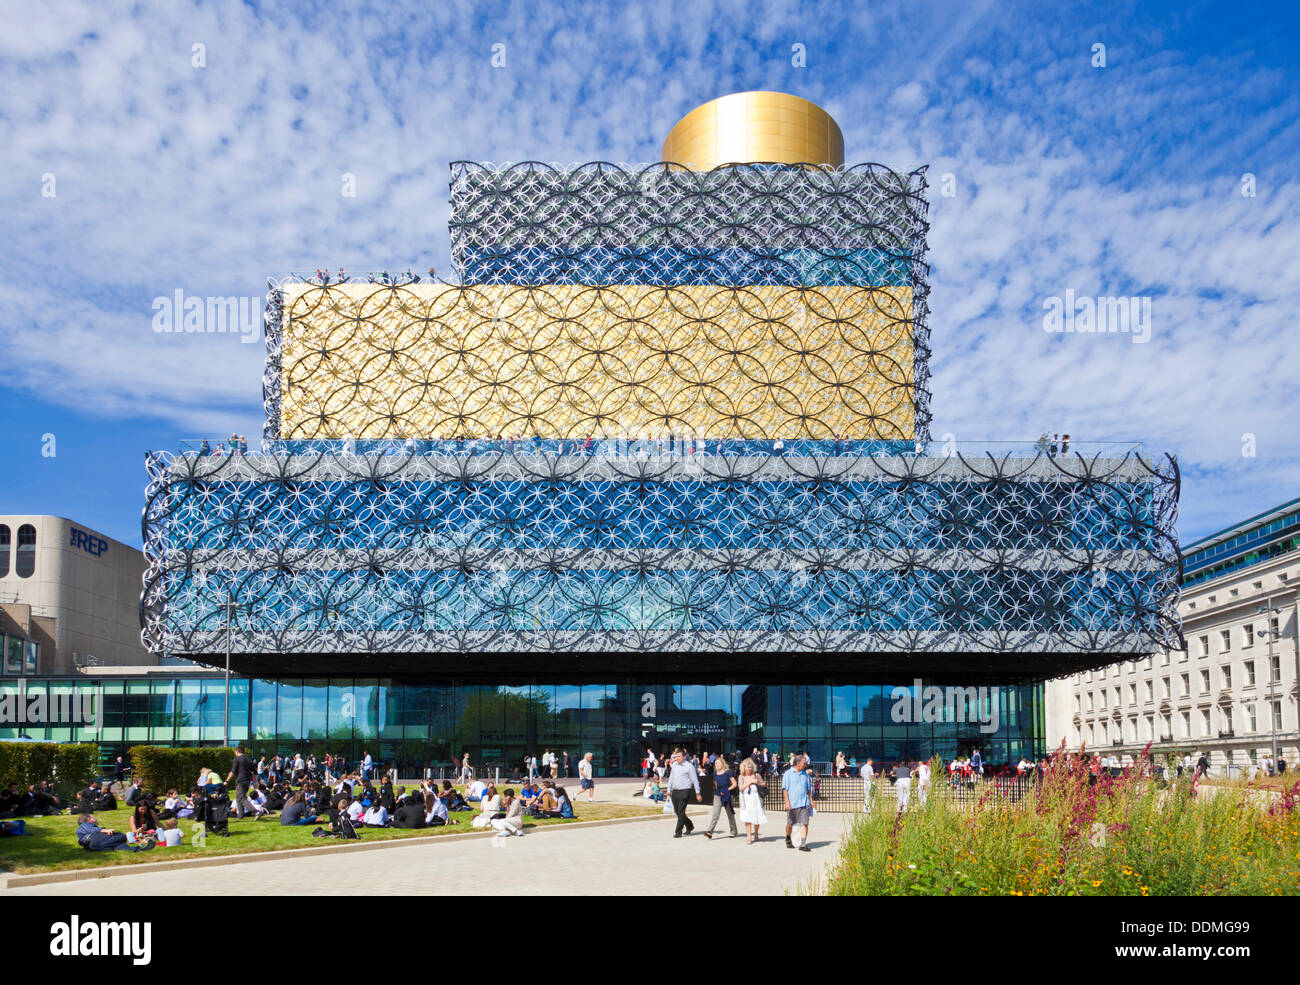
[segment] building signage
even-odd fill
[[[79,529],[71,526],[70,546],[79,548],[98,557],[102,556],[110,546],[106,540]]]

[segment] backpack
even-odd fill
[[[350,818],[346,812],[339,811],[337,819],[332,826],[335,836],[347,840],[359,840],[359,836]]]

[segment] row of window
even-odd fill
[[[1181,730],[1177,736],[1173,732],[1175,720],[1171,714],[1159,715],[1160,733],[1156,733],[1157,716],[1130,717],[1122,723],[1103,721],[1085,724],[1080,730],[1080,738],[1090,745],[1126,742],[1132,744],[1143,742],[1172,741],[1177,738],[1217,738],[1235,735],[1236,711],[1233,707],[1199,708],[1195,720],[1192,711],[1181,711],[1177,720]],[[1256,734],[1261,732],[1257,704],[1251,703],[1240,707],[1245,716],[1246,734]],[[1271,712],[1271,722],[1264,725],[1265,730],[1283,731],[1281,701],[1274,700],[1265,703]],[[1194,720],[1199,730],[1193,733]],[[1215,726],[1215,712],[1219,723]]]
[[[1140,664],[1143,670],[1153,670],[1154,656],[1148,656],[1142,660],[1134,660],[1125,666],[1119,665],[1078,674],[1074,679],[1076,684],[1106,679],[1108,675],[1119,677],[1126,673],[1131,675],[1137,672]],[[1269,630],[1257,629],[1257,624],[1249,623],[1240,627],[1242,636],[1242,650],[1253,648],[1257,641],[1268,641],[1270,633],[1275,643],[1281,639],[1277,616],[1271,618]],[[1231,629],[1219,630],[1217,654],[1232,652],[1233,633]],[[1211,656],[1211,635],[1205,634],[1197,637],[1196,643],[1197,657],[1204,658]],[[1160,655],[1160,666],[1167,666],[1171,663],[1170,651],[1162,651]],[[1189,656],[1189,650],[1182,650],[1178,662],[1185,662]]]
[[[1090,691],[1075,695],[1075,712],[1102,710],[1107,708],[1108,689],[1103,688],[1095,693]],[[1246,688],[1255,687],[1257,683],[1256,666],[1254,659],[1243,662],[1244,679],[1241,685]],[[1269,659],[1269,684],[1281,683],[1281,657],[1275,656]],[[1204,668],[1199,671],[1199,693],[1206,694],[1211,691],[1211,669]],[[1234,682],[1231,664],[1224,664],[1220,669],[1223,690],[1232,690]],[[1191,674],[1185,673],[1179,675],[1180,690],[1177,696],[1184,698],[1191,695]],[[1155,680],[1142,681],[1144,701],[1149,702],[1155,700]],[[1160,679],[1162,700],[1172,698],[1172,678],[1166,677]],[[1128,685],[1130,705],[1138,703],[1139,682],[1132,682]],[[1117,686],[1113,690],[1115,708],[1122,705],[1122,687]]]
[[[1290,574],[1284,571],[1276,573],[1276,579],[1279,584],[1286,585],[1290,580]],[[1240,598],[1241,590],[1238,586],[1228,589],[1229,598]],[[1263,591],[1264,581],[1260,579],[1252,582],[1252,591]],[[1217,603],[1218,594],[1209,594],[1205,600],[1210,606]],[[1186,604],[1189,610],[1197,609],[1197,600],[1187,600]],[[1187,586],[1186,580],[1183,587]]]
[[[32,524],[23,524],[18,527],[16,550],[14,554],[14,573],[21,578],[32,577],[35,566],[36,530]],[[11,549],[11,531],[8,525],[0,523],[0,577],[7,577],[10,571]]]

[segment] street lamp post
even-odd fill
[[[231,619],[235,604],[233,598],[233,590],[229,590],[227,602],[223,604],[226,619],[225,626],[225,685],[224,708],[224,747],[230,747],[230,665],[231,643]]]
[[[1277,676],[1273,670],[1273,649],[1275,634],[1273,628],[1273,616],[1280,611],[1273,604],[1273,598],[1269,597],[1265,606],[1259,607],[1258,612],[1265,615],[1265,630],[1268,646],[1268,661],[1267,672],[1269,676],[1269,699],[1268,712],[1270,723],[1272,759],[1276,764],[1278,754],[1277,737],[1277,719],[1274,701],[1275,689]]]

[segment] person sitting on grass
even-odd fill
[[[260,820],[261,817],[267,813],[267,798],[261,789],[252,788],[247,797],[247,802],[253,809],[255,820]]]
[[[504,817],[501,798],[494,785],[488,785],[480,800],[480,813],[473,818],[471,822],[472,827],[479,828],[487,828],[492,820]]]
[[[362,800],[355,798],[349,802],[344,811],[354,825],[361,825],[366,808]]]
[[[162,822],[164,827],[159,834],[158,844],[163,847],[172,848],[181,846],[183,838],[183,832],[178,825],[176,818],[170,818]]]
[[[195,785],[200,788],[213,788],[221,783],[221,779],[218,774],[207,767],[202,767]]]
[[[556,792],[558,809],[560,817],[570,819],[576,818],[571,797],[568,794],[566,789],[562,786],[557,785]]]
[[[532,808],[540,797],[541,791],[540,785],[535,781],[529,780],[522,787],[519,792],[519,798],[522,804],[524,810]]]
[[[193,813],[193,809],[188,800],[180,795],[174,788],[167,791],[164,801],[164,810],[171,812],[172,816],[178,818],[190,817]]]
[[[472,809],[458,790],[451,785],[450,781],[443,781],[443,789],[440,795],[448,810],[458,812],[468,811]]]
[[[19,817],[38,816],[44,813],[38,799],[35,784],[31,784],[27,789],[19,794],[15,816]]]
[[[112,811],[117,809],[117,800],[111,789],[111,785],[109,781],[104,781],[97,796],[94,801],[93,806],[94,810],[100,812]]]
[[[489,786],[481,779],[476,779],[470,784],[465,793],[464,798],[467,801],[474,802],[481,801]]]
[[[158,822],[151,807],[146,802],[140,802],[134,808],[129,819],[129,841],[136,843],[142,841],[146,835],[157,835]]]
[[[571,819],[575,817],[570,799],[565,788],[548,781],[543,796],[543,804],[548,801],[547,794],[550,794],[549,802],[555,805],[549,809],[543,807],[538,810],[536,816],[547,818],[562,818]]]
[[[424,797],[425,821],[425,826],[432,827],[459,824],[458,820],[449,818],[448,802],[445,798],[440,796],[436,785],[423,780],[422,785]]]
[[[426,827],[426,813],[423,802],[411,797],[404,797],[401,805],[396,808],[392,816],[392,824],[393,828],[410,829],[417,829]]]
[[[503,816],[495,818],[491,821],[492,827],[496,829],[498,837],[521,836],[523,824],[523,804],[522,799],[516,797],[513,789],[505,789],[502,805],[505,809]]]
[[[387,809],[379,802],[373,802],[366,810],[363,816],[363,824],[367,827],[384,827],[388,826],[389,816]]]
[[[137,845],[130,844],[126,834],[106,828],[101,828],[93,814],[82,814],[79,818],[78,826],[75,833],[77,843],[86,850],[93,851],[125,850],[134,851],[148,850],[153,847],[152,843]]]
[[[62,814],[68,807],[67,803],[57,796],[56,788],[52,781],[44,781],[36,786],[34,793],[38,806],[45,815],[55,815]]]
[[[93,813],[94,809],[94,804],[98,797],[98,787],[92,783],[91,785],[77,793],[77,799],[75,804],[72,809],[74,813],[79,815]]]
[[[266,807],[267,811],[282,811],[285,805],[285,797],[278,785],[273,785],[269,790],[265,791]]]
[[[315,823],[317,817],[313,814],[308,814],[305,796],[299,791],[292,796],[285,805],[280,817],[280,825],[285,826],[292,826]]]
[[[0,818],[15,818],[20,797],[18,783],[12,780],[6,789],[0,792]]]
[[[535,803],[533,811],[534,816],[543,817],[553,816],[559,806],[555,795],[553,782],[548,780],[543,782],[540,793]]]

